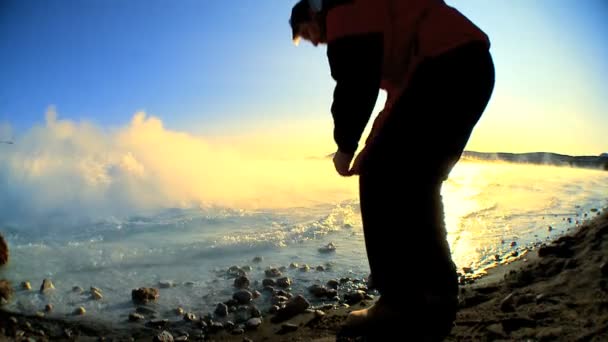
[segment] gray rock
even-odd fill
[[[284,308],[280,309],[275,315],[272,319],[273,322],[282,322],[304,312],[304,311],[310,307],[310,303],[301,295],[297,295],[288,301]]]
[[[296,324],[288,323],[283,323],[281,329],[281,331],[286,333],[291,332],[297,331],[298,330],[298,326]]]
[[[132,292],[132,299],[135,304],[145,304],[152,301],[156,301],[159,297],[159,293],[158,289],[154,288],[145,288],[141,287],[143,288],[133,289]]]
[[[228,307],[227,305],[223,303],[218,303],[220,304],[217,304],[215,311],[214,311],[216,315],[220,317],[224,317],[227,316],[228,312]]]
[[[331,253],[336,251],[336,247],[334,243],[332,242],[330,242],[330,243],[320,248],[319,247],[319,252],[324,253]]]
[[[196,321],[197,317],[194,313],[190,312],[188,313],[186,313],[183,318],[184,318],[184,320],[188,322],[192,322]]]
[[[326,285],[329,288],[338,290],[339,282],[335,280],[329,280]]]
[[[300,269],[300,271],[304,272],[308,272],[310,269],[310,267],[306,264],[302,265],[299,269]]]
[[[241,289],[248,288],[250,284],[250,280],[245,276],[238,276],[234,281],[234,287]]]
[[[44,279],[42,284],[41,285],[40,289],[40,293],[44,294],[48,294],[49,293],[56,288],[50,279]]]
[[[282,275],[281,271],[276,268],[271,268],[266,270],[265,271],[265,275],[268,277],[274,278],[279,277]]]
[[[246,323],[247,330],[248,329],[256,329],[261,325],[262,321],[260,318],[250,318]]]
[[[246,290],[239,290],[233,294],[233,299],[237,300],[240,304],[247,304],[251,301],[253,297],[251,293],[252,292],[250,292]]]
[[[276,283],[274,279],[267,278],[262,281],[262,285],[265,287],[266,286],[276,286]]]
[[[284,278],[279,278],[277,281],[277,286],[284,288],[286,288],[290,287],[292,283],[291,279],[287,277],[282,277]]]
[[[262,317],[262,313],[261,312],[256,306],[252,306],[251,309],[251,317],[256,318],[260,318]]]
[[[155,336],[153,340],[155,342],[173,342],[174,340],[173,336],[167,331],[162,331],[162,332]]]
[[[273,305],[279,305],[279,304],[287,302],[289,300],[287,297],[281,296],[273,296],[271,299],[272,306]]]
[[[84,291],[85,290],[81,287],[79,286],[75,286],[72,288],[72,292],[79,294],[83,293]]]
[[[293,269],[297,269],[299,267],[297,263],[291,263],[289,266],[289,268]]]
[[[257,263],[259,263],[263,261],[263,257],[259,256],[257,256],[253,258],[252,262]]]
[[[175,287],[175,283],[173,281],[169,280],[161,280],[159,283],[159,287],[162,288],[170,288]]]
[[[146,318],[141,314],[134,312],[135,313],[130,313],[128,318],[130,322],[142,321]]]

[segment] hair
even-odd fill
[[[299,26],[303,23],[312,21],[313,19],[312,12],[308,0],[301,0],[296,3],[292,9],[291,16],[289,20],[290,25],[292,30],[292,38],[295,38],[298,32]]]
[[[328,12],[323,8],[318,12],[315,13],[311,8],[309,0],[299,0],[292,9],[291,16],[289,20],[290,25],[292,30],[292,38],[296,37],[298,33],[299,27],[302,23],[317,21],[321,29],[321,33],[324,38],[326,34],[326,24],[325,19]]]

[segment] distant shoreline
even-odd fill
[[[596,169],[608,171],[608,156],[573,156],[547,152],[518,153],[490,152],[463,151],[462,160],[506,161],[505,162],[545,165],[564,166],[581,168]]]

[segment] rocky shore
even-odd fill
[[[171,314],[158,311],[155,305],[162,293],[156,287],[143,287],[132,291],[133,311],[124,324],[116,326],[91,320],[53,319],[45,316],[46,307],[32,317],[0,310],[0,332],[4,339],[24,341],[66,340],[93,341],[106,340],[169,341],[205,340],[228,341],[364,341],[363,337],[343,337],[338,333],[349,311],[372,305],[378,294],[368,288],[365,279],[335,279],[323,280],[310,286],[302,293],[291,292],[293,280],[283,275],[291,270],[301,270],[304,266],[292,264],[281,268],[266,268],[265,279],[251,279],[247,269],[235,266],[226,270],[226,276],[234,280],[233,298],[217,298],[218,303],[213,312],[188,312],[176,307]],[[472,283],[461,286],[460,309],[449,341],[555,341],[608,341],[608,213],[604,212],[579,227],[571,234],[531,251],[515,262],[492,269],[488,275]],[[10,292],[27,285],[5,283],[0,295],[5,300],[11,300]],[[79,289],[94,300],[103,298],[103,289],[92,288],[88,290]],[[399,340],[407,340],[407,332],[395,326],[391,334]],[[51,280],[42,284],[39,291],[53,291]],[[77,307],[72,315],[87,315]]]

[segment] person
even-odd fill
[[[373,285],[381,295],[372,308],[350,312],[344,328],[364,333],[397,323],[414,340],[442,340],[452,329],[458,306],[458,279],[446,234],[441,188],[454,166],[458,162],[474,128],[485,110],[494,88],[495,72],[488,35],[462,13],[440,0],[300,0],[293,6],[290,21],[294,43],[303,38],[314,45],[326,44],[331,76],[336,81],[331,108],[334,126],[333,137],[337,146],[333,159],[336,171],[343,176],[358,175],[361,214],[365,243]],[[387,93],[384,109],[376,116],[364,146],[354,159],[363,132],[371,116],[380,88]]]

